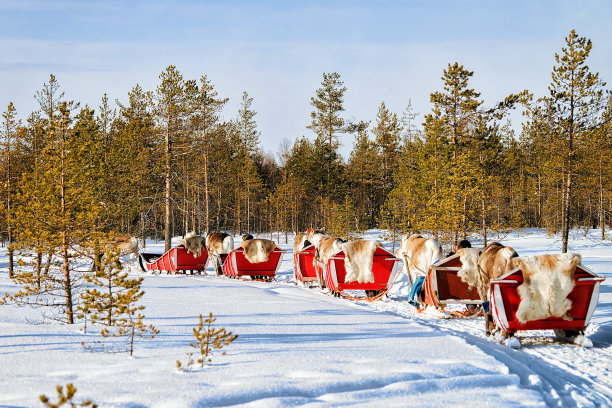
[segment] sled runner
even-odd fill
[[[479,305],[483,303],[476,288],[470,289],[467,283],[463,282],[457,274],[462,266],[459,254],[455,254],[442,260],[431,266],[423,285],[425,304],[441,309],[449,305],[456,304],[469,306],[470,305]],[[469,309],[461,315],[469,315]],[[473,310],[479,310],[475,307]]]
[[[185,273],[205,270],[208,258],[208,252],[203,247],[200,257],[195,257],[182,246],[172,248],[164,254],[144,253],[140,253],[139,262],[143,271],[165,271],[172,274],[179,273]]]
[[[355,281],[345,282],[346,271],[345,266],[345,255],[342,250],[329,259],[322,271],[326,286],[334,296],[340,296],[354,300],[378,300],[390,290],[394,283],[399,271],[398,264],[400,260],[387,250],[379,247],[375,249],[372,270],[374,277],[374,282],[362,283]],[[365,291],[366,297],[354,297],[345,292],[348,290],[361,290]]]
[[[294,276],[297,285],[297,281],[304,283],[319,282],[319,274],[313,263],[316,251],[314,245],[310,245],[297,252],[294,256]]]
[[[493,316],[493,322],[496,327],[511,336],[519,330],[554,330],[556,335],[562,339],[576,343],[585,347],[589,347],[593,344],[584,336],[583,332],[586,328],[595,309],[599,298],[600,284],[606,278],[597,275],[579,263],[574,274],[574,287],[567,297],[571,302],[571,308],[568,313],[572,320],[565,320],[561,317],[554,317],[522,323],[515,317],[521,301],[517,288],[523,283],[523,272],[518,268],[496,279],[491,281],[490,294],[490,309]],[[514,347],[520,347],[520,342],[516,341]]]
[[[222,268],[223,274],[232,278],[238,278],[249,277],[253,280],[260,280],[271,281],[274,277],[282,261],[282,256],[285,251],[279,248],[274,249],[270,254],[267,262],[253,263],[249,262],[244,254],[244,248],[236,248],[230,252],[224,262]]]

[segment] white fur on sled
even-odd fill
[[[459,276],[463,282],[467,283],[470,289],[476,288],[479,294],[480,298],[486,300],[486,293],[484,277],[480,270],[478,263],[480,254],[480,250],[476,248],[462,248],[457,251],[462,264],[461,269],[457,272],[457,276]]]
[[[518,320],[523,323],[530,321],[544,319],[552,316],[561,317],[566,320],[572,319],[568,312],[571,307],[571,302],[567,297],[574,287],[574,282],[573,278],[576,267],[582,260],[579,254],[566,254],[513,258],[511,267],[522,269],[524,282],[519,286],[517,290],[521,299],[516,315]]]
[[[377,248],[381,246],[381,244],[374,240],[358,240],[356,241],[352,241],[342,244],[342,248],[345,254],[345,267],[346,273],[345,278],[345,282],[349,282],[356,281],[360,283],[365,283],[374,282],[374,276],[372,271],[374,254]]]

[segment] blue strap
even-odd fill
[[[421,276],[417,278],[412,286],[409,297],[410,301],[412,304],[416,303],[418,299],[418,295],[421,291],[422,286],[424,282],[425,278],[424,276]]]
[[[490,307],[490,302],[488,301],[484,302],[483,301],[482,306],[483,308],[485,313],[489,313]]]

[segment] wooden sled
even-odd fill
[[[572,303],[569,313],[573,320],[565,320],[560,317],[554,317],[522,323],[515,317],[521,300],[516,288],[523,283],[522,271],[518,268],[497,279],[491,281],[490,294],[490,309],[495,327],[511,336],[519,330],[554,330],[556,335],[562,339],[574,342],[585,347],[593,346],[589,339],[585,338],[583,332],[586,328],[593,314],[599,299],[600,283],[606,279],[595,274],[582,265],[577,265],[574,277],[574,288],[567,297]],[[514,342],[520,348],[520,342]]]
[[[442,310],[449,305],[465,305],[467,309],[463,312],[452,312],[451,314],[457,316],[468,316],[476,313],[481,310],[474,305],[479,305],[483,303],[476,288],[470,289],[467,283],[463,282],[457,274],[462,266],[459,254],[455,254],[440,261],[430,266],[429,270],[423,285],[425,304],[436,308]]]
[[[241,278],[250,277],[251,280],[258,280],[269,281],[273,280],[278,269],[282,261],[282,256],[285,251],[279,248],[274,249],[270,254],[268,261],[254,264],[248,261],[245,256],[243,248],[236,248],[230,252],[222,266],[223,274],[232,278]]]
[[[368,283],[360,283],[356,281],[346,282],[344,281],[346,273],[344,261],[346,256],[342,250],[329,259],[327,264],[323,269],[323,274],[326,286],[334,296],[339,296],[353,300],[366,300],[371,301],[380,299],[391,289],[399,272],[398,263],[400,259],[396,258],[392,253],[382,248],[377,248],[374,255],[372,271],[374,276],[374,282]],[[365,291],[366,297],[361,297],[352,296],[345,292],[348,290],[361,290]]]
[[[321,282],[319,273],[313,262],[315,257],[316,250],[313,244],[304,248],[295,254],[294,255],[294,276],[296,283],[301,282],[305,284],[310,284],[314,282],[318,284]]]
[[[164,254],[144,253],[140,253],[139,262],[143,271],[150,271],[159,272],[164,271],[172,274],[189,272],[192,274],[205,270],[208,258],[208,251],[203,247],[200,257],[195,257],[191,254],[183,247],[179,246],[171,249]]]

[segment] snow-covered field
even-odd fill
[[[318,289],[309,289],[289,282],[292,275],[291,236],[288,244],[278,243],[287,251],[275,283],[251,282],[208,276],[145,275],[143,302],[147,319],[161,331],[154,340],[138,340],[133,358],[124,353],[91,352],[82,346],[103,339],[96,333],[82,334],[82,324],[64,325],[41,319],[39,310],[0,305],[0,407],[41,407],[38,397],[42,393],[56,400],[55,386],[73,382],[77,389],[76,401],[90,398],[101,407],[211,407],[215,406],[292,407],[365,406],[369,407],[444,406],[498,407],[517,406],[612,406],[612,242],[601,242],[595,230],[586,237],[578,230],[571,237],[570,250],[582,254],[584,266],[608,278],[602,285],[599,304],[587,332],[595,347],[588,349],[556,341],[551,331],[518,333],[524,347],[514,350],[485,338],[483,318],[445,320],[417,312],[407,302],[409,286],[406,276],[400,277],[386,300],[372,303],[354,302],[329,296]],[[206,368],[180,373],[176,368],[176,360],[186,361],[199,313],[206,315],[211,311],[217,319],[216,323],[241,336],[224,349],[227,355],[214,355]],[[560,241],[539,231],[529,230],[509,235],[502,242],[515,248],[520,255],[559,253]],[[0,254],[0,293],[17,291],[7,275],[7,262],[4,248]],[[379,239],[382,231],[370,231],[365,237]],[[159,250],[162,244],[150,245]]]

